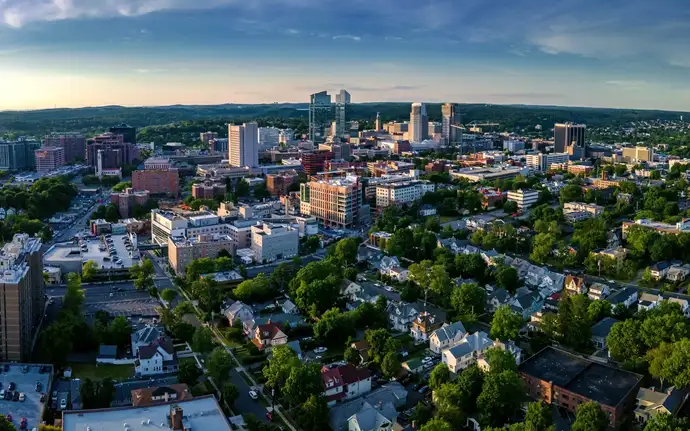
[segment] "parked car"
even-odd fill
[[[60,402],[60,409],[63,410],[67,408],[67,403],[66,399],[62,398]]]
[[[313,350],[313,352],[317,354],[325,353],[328,349],[325,347],[318,347]]]
[[[429,391],[429,387],[427,386],[423,386],[423,387],[418,390],[418,391],[420,394],[424,394]]]
[[[37,392],[41,392],[42,386],[40,382],[37,382],[35,386],[35,391]]]
[[[6,392],[3,388],[1,391],[0,389],[0,398],[4,399],[6,394]]]
[[[19,394],[18,400],[21,402],[24,402],[26,398],[24,393],[22,392],[20,393]]]
[[[40,396],[40,401],[41,403],[45,402],[46,398],[46,394],[44,393],[43,392]]]
[[[14,421],[13,420],[13,418],[11,414],[8,414],[6,417],[6,419],[10,422]]]
[[[256,391],[250,390],[249,392],[249,396],[254,400],[256,400],[258,399],[258,395]]]
[[[411,389],[414,391],[418,390],[419,389],[421,385],[420,383],[417,383],[413,385]]]
[[[10,382],[9,387],[9,389],[10,391],[14,391],[16,387],[16,386],[15,382]]]
[[[14,392],[14,394],[12,400],[13,401],[19,401],[20,396],[19,392]]]
[[[51,395],[51,400],[56,401],[57,399],[58,394],[57,391],[53,391]]]

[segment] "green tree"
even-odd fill
[[[587,312],[588,316],[588,320],[593,324],[603,319],[603,318],[611,316],[612,312],[612,307],[610,302],[605,300],[594,300],[589,304]]]
[[[513,201],[506,201],[503,205],[503,211],[507,214],[512,214],[517,212],[518,211],[518,207],[517,202]]]
[[[162,299],[168,303],[170,303],[176,298],[177,294],[175,290],[168,288],[162,291],[160,295]]]
[[[495,347],[488,349],[485,353],[485,358],[488,364],[491,373],[501,373],[504,371],[517,371],[517,365],[514,356],[509,351]]]
[[[155,287],[154,278],[154,267],[152,262],[148,259],[142,259],[142,261],[138,264],[131,267],[130,272],[135,280],[134,281],[134,285],[137,290],[144,291],[148,291],[150,288]]]
[[[486,294],[485,290],[475,283],[464,283],[458,288],[453,290],[451,294],[451,304],[457,315],[462,320],[473,320],[474,317],[483,313],[486,301]]]
[[[581,186],[570,184],[563,187],[560,191],[560,199],[561,203],[564,203],[576,201],[582,201],[584,198]]]
[[[506,340],[516,340],[523,322],[522,317],[512,311],[509,305],[503,305],[498,308],[494,314],[491,325],[490,336],[495,339]]]
[[[401,369],[401,364],[396,353],[393,351],[389,351],[385,356],[382,363],[381,369],[385,377],[391,378],[397,376]]]
[[[84,264],[82,268],[82,279],[87,282],[92,280],[96,274],[97,272],[97,265],[95,261],[91,260],[90,260],[85,263]]]
[[[192,341],[192,347],[195,352],[202,353],[206,353],[212,351],[215,345],[212,331],[207,327],[201,326],[196,329],[193,336]]]
[[[132,331],[132,327],[128,320],[123,316],[119,316],[112,320],[112,321],[108,327],[108,332],[110,336],[111,343],[112,343],[118,346],[118,348],[122,349],[130,343]]]
[[[180,382],[186,384],[190,387],[196,386],[199,378],[202,374],[195,363],[191,361],[181,361],[179,366],[178,373],[178,378]]]
[[[429,421],[424,425],[420,429],[420,431],[453,431],[453,429],[449,423],[441,419],[433,419]]]
[[[429,386],[432,390],[436,390],[440,388],[444,384],[449,382],[451,377],[450,371],[447,365],[443,363],[440,363],[435,366],[430,375],[429,382]]]
[[[344,354],[344,360],[353,365],[358,366],[361,360],[361,358],[360,354],[357,349],[351,346],[350,346],[345,349]]]
[[[485,376],[478,366],[474,365],[462,371],[454,383],[459,389],[460,398],[457,403],[457,407],[463,412],[472,412],[477,411],[477,400],[482,392],[483,385]]]
[[[571,427],[571,431],[606,431],[609,425],[609,421],[607,416],[596,402],[591,401],[589,402],[583,403],[577,406],[576,413],[576,419]]]
[[[212,378],[215,383],[220,386],[224,384],[227,380],[232,366],[230,355],[222,347],[218,347],[214,349],[206,363],[208,375]]]
[[[670,414],[657,414],[645,423],[644,431],[686,431],[690,430],[690,420],[687,418],[683,418],[675,417]]]
[[[113,223],[118,221],[120,217],[119,214],[118,209],[115,205],[111,204],[106,207],[105,218],[107,222]]]
[[[62,310],[74,314],[79,314],[85,299],[84,291],[81,287],[81,279],[77,273],[69,273],[67,279],[67,286],[65,294],[63,298],[62,306]]]
[[[512,267],[504,265],[499,265],[496,272],[496,282],[497,286],[505,289],[512,294],[514,294],[518,287],[519,283],[519,277],[516,269]]]
[[[313,326],[314,334],[321,341],[330,345],[341,344],[356,333],[353,319],[351,313],[342,313],[338,308],[332,308],[324,313],[320,320]]]
[[[231,383],[225,383],[222,388],[222,401],[226,402],[231,409],[234,405],[235,401],[239,398],[239,392],[238,387]]]
[[[280,389],[289,405],[294,406],[299,405],[307,401],[311,396],[320,394],[323,390],[323,386],[320,368],[320,365],[315,363],[307,364],[301,362],[296,366],[291,368],[290,372],[284,384]]]
[[[263,368],[262,373],[266,380],[266,384],[268,387],[277,389],[285,382],[290,374],[291,369],[299,366],[300,361],[294,351],[287,346],[281,345],[282,346],[277,346],[272,349],[272,356],[267,365]]]
[[[552,411],[552,407],[543,402],[542,401],[528,403],[527,410],[524,422],[525,426],[525,431],[555,431],[555,427],[553,424]]]
[[[337,259],[345,264],[352,264],[356,263],[357,259],[357,251],[360,243],[360,239],[355,237],[351,237],[340,240],[337,244],[335,250],[335,256]]]
[[[516,372],[510,371],[504,371],[500,373],[490,373],[485,377],[481,394],[477,400],[480,421],[483,425],[496,426],[502,425],[510,418],[517,413],[521,406],[524,395],[524,389],[522,380]]]
[[[321,431],[329,428],[328,417],[329,419],[329,411],[326,399],[323,396],[314,394],[310,396],[302,405],[298,407],[295,417],[296,421],[302,430],[307,431]]]
[[[239,300],[244,301],[261,301],[269,299],[273,297],[275,293],[271,287],[271,283],[269,278],[264,273],[260,273],[254,279],[245,280],[236,287],[233,292],[234,296]]]
[[[369,330],[365,331],[365,338],[369,345],[369,358],[371,362],[378,364],[382,363],[386,354],[390,351],[395,351],[395,341],[388,330],[381,328],[383,329]]]

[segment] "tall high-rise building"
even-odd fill
[[[258,167],[258,160],[259,147],[258,136],[258,124],[254,122],[238,125],[229,125],[228,145],[229,153],[229,162],[231,166],[240,167],[246,166],[251,167]]]
[[[583,124],[565,123],[557,123],[554,127],[554,144],[556,153],[568,153],[575,158],[584,158],[586,150],[585,133],[586,126]]]
[[[343,89],[336,95],[335,116],[336,127],[335,134],[336,137],[347,137],[349,130],[347,123],[347,116],[351,99],[350,93]]]
[[[0,141],[0,169],[5,170],[22,170],[33,169],[35,166],[35,158],[34,151],[40,148],[41,146],[40,142],[29,140],[23,139],[10,142]]]
[[[357,226],[359,222],[360,210],[362,203],[362,184],[357,177],[348,177],[333,179],[316,179],[300,185],[300,210],[303,214],[313,216],[322,224],[328,227],[349,228]]]
[[[88,166],[98,166],[98,152],[102,150],[102,168],[107,169],[119,168],[126,164],[131,164],[139,155],[136,145],[125,140],[124,135],[109,133],[104,133],[87,140],[87,145],[86,152]]]
[[[109,132],[116,135],[122,135],[125,143],[136,144],[136,128],[129,126],[125,124],[122,124],[117,126],[109,128]]]
[[[458,128],[459,122],[458,115],[456,111],[457,107],[455,103],[447,103],[442,105],[442,137],[445,145],[451,145],[458,142]]]
[[[41,174],[45,174],[50,172],[65,164],[65,156],[63,147],[45,147],[35,151],[35,163],[37,172]]]
[[[410,122],[408,134],[409,141],[417,143],[421,142],[428,138],[428,118],[425,104],[418,102],[412,103],[410,118]]]
[[[380,113],[378,111],[376,115],[375,130],[378,132],[383,130],[383,125],[380,117]]]
[[[314,142],[324,142],[326,136],[327,130],[330,126],[333,116],[331,96],[325,91],[310,95],[309,116],[309,139]]]
[[[64,149],[65,163],[72,163],[79,159],[83,161],[86,157],[86,137],[81,134],[70,133],[66,134],[58,134],[54,133],[44,137],[43,143],[44,147],[63,147]]]

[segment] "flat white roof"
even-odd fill
[[[132,431],[151,431],[152,429],[169,430],[168,422],[172,408],[179,405],[183,410],[183,419],[192,430],[230,431],[231,428],[220,407],[212,395],[187,400],[152,406],[70,411],[64,412],[62,427],[63,431],[82,431],[89,429],[96,431],[121,431],[125,429],[125,424]]]

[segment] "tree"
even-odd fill
[[[385,377],[392,378],[397,376],[401,369],[401,364],[398,358],[397,353],[393,351],[389,351],[385,356],[381,366],[381,369]]]
[[[658,414],[651,417],[646,423],[644,431],[686,431],[690,430],[690,420],[687,418],[683,418],[675,417],[670,414]]]
[[[360,239],[356,237],[351,237],[340,240],[337,244],[335,250],[335,257],[341,262],[345,264],[352,264],[356,263],[357,259],[357,251],[360,243]]]
[[[507,214],[512,214],[517,212],[518,211],[518,207],[517,202],[513,201],[506,201],[503,205],[503,211]]]
[[[186,384],[190,387],[192,387],[197,384],[198,380],[202,373],[194,362],[190,361],[181,361],[179,366],[178,373],[178,378],[180,382]]]
[[[429,382],[429,386],[432,390],[436,390],[440,388],[444,384],[449,382],[451,377],[450,371],[447,365],[443,363],[440,363],[435,366],[430,375]]]
[[[239,396],[239,392],[238,387],[231,383],[225,383],[222,388],[222,400],[226,402],[231,409]]]
[[[344,360],[351,364],[355,366],[359,365],[361,358],[360,354],[358,350],[351,346],[350,346],[345,349],[344,354]]]
[[[424,425],[420,429],[420,431],[453,431],[453,429],[449,423],[441,419],[433,419],[429,421]]]
[[[315,363],[306,364],[300,362],[298,366],[293,367],[284,383],[280,388],[287,402],[292,406],[299,405],[307,401],[311,396],[320,394],[323,390],[323,385],[321,376],[320,365]]]
[[[106,207],[105,218],[106,221],[112,223],[117,222],[120,217],[119,216],[118,208],[113,204],[111,204]]]
[[[690,340],[683,339],[672,344],[663,343],[658,347],[647,352],[647,358],[650,364],[649,371],[652,376],[660,378],[662,385],[665,378],[677,388],[684,388],[690,384]]]
[[[233,292],[234,296],[239,300],[244,301],[262,301],[270,298],[274,295],[269,278],[264,273],[260,273],[254,279],[245,280],[236,287]]]
[[[605,300],[594,300],[589,304],[587,312],[589,322],[593,324],[597,322],[606,317],[611,316],[612,312],[612,307],[610,302]]]
[[[301,429],[305,431],[321,431],[329,428],[328,417],[329,419],[329,411],[326,399],[323,396],[315,394],[310,396],[302,405],[298,407],[296,414],[296,420]]]
[[[196,329],[192,341],[192,347],[194,351],[201,353],[206,353],[212,351],[214,347],[213,332],[207,327],[201,326]]]
[[[377,329],[375,330],[367,330],[365,333],[365,338],[369,345],[369,358],[371,362],[378,364],[382,363],[386,354],[390,351],[395,351],[395,341],[387,329]]]
[[[111,343],[117,345],[119,349],[122,349],[131,342],[132,327],[129,321],[123,316],[119,316],[112,320],[112,321],[108,327],[109,338]]]
[[[160,295],[162,299],[168,303],[170,303],[176,298],[177,294],[178,293],[174,290],[169,288],[167,288],[162,291]]]
[[[517,371],[517,365],[514,356],[509,351],[495,347],[488,349],[485,353],[485,358],[489,365],[490,373],[501,373],[504,371]]]
[[[512,294],[514,294],[519,284],[519,277],[516,269],[510,266],[504,265],[499,265],[496,272],[496,283],[498,287],[502,287]]]
[[[81,279],[77,273],[69,273],[67,279],[67,286],[62,305],[62,310],[75,314],[79,314],[81,310],[81,307],[85,299],[84,292],[81,287]]]
[[[82,268],[82,279],[87,282],[92,280],[96,274],[97,272],[97,265],[95,261],[91,260],[90,260],[85,263],[84,264]]]
[[[560,199],[561,203],[564,203],[576,201],[582,201],[584,197],[583,194],[582,189],[580,186],[573,184],[568,184],[560,190]]]
[[[171,332],[174,337],[178,340],[184,342],[192,343],[196,328],[191,324],[180,320],[173,323],[170,327]]]
[[[8,421],[6,417],[4,415],[0,416],[0,431],[16,431],[16,428],[14,424]]]
[[[477,399],[477,405],[479,413],[480,422],[484,425],[495,426],[501,426],[520,409],[524,395],[523,381],[516,372],[510,371],[504,371],[500,373],[490,373],[485,377],[481,394]]]
[[[492,338],[503,340],[516,340],[523,322],[522,317],[512,311],[509,305],[503,305],[497,309],[492,320],[490,334]]]
[[[232,368],[231,358],[230,357],[223,347],[218,347],[214,349],[206,363],[208,374],[218,386],[222,385],[227,379]]]
[[[483,313],[486,301],[486,294],[485,290],[475,283],[464,283],[458,289],[454,289],[451,294],[451,305],[456,312],[460,320],[464,320],[471,316],[470,321],[473,317]]]
[[[464,412],[473,412],[477,410],[477,400],[482,391],[485,375],[476,364],[462,371],[456,380],[455,383],[459,390],[460,398],[456,404],[459,409]]]
[[[324,313],[320,320],[313,326],[314,334],[321,341],[332,345],[337,344],[341,344],[351,336],[355,335],[355,328],[353,319],[351,313],[342,313],[338,308],[332,308]]]
[[[577,406],[576,413],[576,418],[571,428],[571,431],[606,431],[609,425],[609,421],[607,416],[596,402],[591,401],[589,402],[583,403]]]
[[[290,370],[300,365],[300,361],[295,352],[287,346],[281,345],[282,346],[277,346],[272,349],[272,356],[268,364],[263,368],[262,373],[266,381],[266,385],[271,388],[277,389],[285,382],[290,374]]]
[[[528,403],[527,410],[524,422],[525,426],[525,431],[555,431],[555,427],[553,424],[552,411],[552,407],[543,402],[542,401]]]
[[[144,259],[138,264],[133,266],[130,270],[130,272],[135,279],[134,284],[137,290],[148,291],[151,287],[155,287],[154,280],[154,267],[152,262],[148,259]]]

